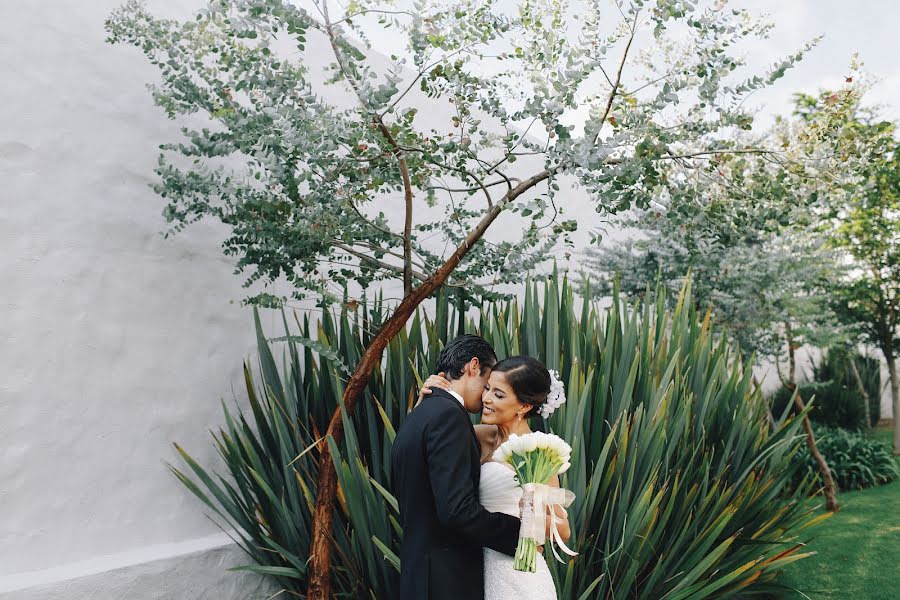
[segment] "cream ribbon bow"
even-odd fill
[[[565,513],[565,508],[571,505],[576,496],[572,491],[539,483],[529,483],[522,485],[524,502],[522,521],[520,532],[521,537],[533,539],[540,545],[545,543],[546,521],[548,509],[551,511],[550,532],[551,549],[558,562],[565,562],[557,552],[554,543],[565,553],[573,557],[578,555],[566,546],[562,539],[557,526],[558,518],[555,513],[555,507],[560,507]]]

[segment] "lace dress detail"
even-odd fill
[[[557,600],[556,590],[549,570],[543,555],[538,554],[535,573],[516,571],[513,566],[513,557],[495,551],[484,547],[485,600]],[[518,517],[522,491],[516,481],[512,469],[495,462],[488,462],[481,466],[480,487],[480,502],[489,512],[499,512]]]

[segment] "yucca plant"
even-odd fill
[[[800,450],[799,420],[783,413],[772,430],[766,423],[765,400],[752,384],[752,373],[724,337],[714,337],[710,313],[701,318],[690,299],[690,282],[682,289],[674,310],[668,313],[659,292],[654,302],[626,310],[614,289],[613,306],[605,316],[586,303],[579,319],[553,315],[557,307],[572,306],[572,291],[551,281],[546,284],[544,297],[558,295],[559,301],[544,301],[543,321],[571,321],[573,328],[596,333],[558,362],[569,381],[570,403],[551,418],[550,427],[566,439],[584,441],[563,485],[579,492],[572,517],[580,557],[562,569],[555,564],[562,597],[574,597],[599,579],[592,597],[666,599],[723,597],[777,588],[775,581],[779,566],[806,556],[796,532],[813,521],[811,514],[789,490],[792,472],[791,457]]]
[[[170,468],[199,498],[240,533],[238,541],[257,563],[243,568],[274,576],[288,593],[304,596],[319,451],[330,443],[339,477],[339,510],[333,531],[336,552],[335,591],[340,598],[388,600],[397,596],[398,546],[402,536],[390,487],[390,449],[394,435],[414,401],[418,382],[431,368],[443,343],[459,329],[479,332],[493,344],[499,356],[532,354],[563,374],[569,400],[544,426],[572,443],[574,462],[562,483],[578,495],[570,513],[577,558],[564,565],[550,560],[561,598],[698,599],[741,595],[776,589],[779,567],[806,556],[799,531],[818,520],[804,500],[812,486],[811,476],[791,486],[801,464],[791,459],[802,447],[798,418],[786,412],[770,427],[764,401],[739,353],[723,338],[714,336],[710,314],[700,317],[690,301],[690,283],[683,288],[674,311],[667,311],[661,291],[654,302],[628,309],[616,294],[609,310],[587,300],[577,309],[573,287],[554,272],[547,282],[527,284],[524,299],[485,304],[474,320],[458,314],[443,295],[437,298],[433,319],[419,312],[389,347],[367,391],[367,402],[345,423],[346,439],[339,445],[321,436],[330,414],[339,405],[348,364],[354,364],[384,315],[382,301],[325,313],[315,325],[308,316],[284,323],[285,335],[267,341],[256,317],[260,364],[258,382],[244,366],[252,422],[225,407],[226,426],[214,437],[231,477],[213,477],[179,448],[193,475]],[[270,346],[285,343],[280,365]]]

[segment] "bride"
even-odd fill
[[[514,356],[499,362],[492,369],[482,395],[481,424],[474,427],[481,447],[480,503],[489,511],[503,513],[519,517],[522,492],[511,469],[492,460],[493,452],[513,434],[523,435],[531,432],[528,419],[540,414],[546,418],[564,400],[561,383],[537,360],[528,356]],[[555,586],[543,554],[538,554],[536,573],[516,571],[513,566],[514,558],[488,548],[484,548],[485,600],[557,600]],[[564,508],[557,507],[555,517],[560,535],[565,542],[570,538],[570,529]],[[423,387],[423,394],[431,393],[429,388],[449,389],[450,382],[439,374],[430,376]],[[549,485],[559,487],[558,477],[554,476]]]

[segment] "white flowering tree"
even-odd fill
[[[182,139],[162,146],[155,188],[166,201],[165,215],[174,233],[207,216],[225,223],[231,231],[224,248],[251,283],[287,279],[295,297],[327,296],[350,282],[401,281],[405,292],[352,370],[342,398],[347,412],[353,412],[387,344],[423,301],[444,285],[487,291],[487,283],[518,280],[577,222],[563,217],[569,195],[560,188],[566,180],[578,184],[601,216],[667,199],[687,206],[704,191],[704,179],[694,174],[706,169],[712,157],[760,151],[729,140],[735,131],[749,128],[752,120],[742,102],[748,94],[774,82],[801,57],[803,49],[759,74],[745,72],[740,43],[749,37],[766,37],[769,26],[719,0],[594,0],[570,6],[566,0],[504,2],[477,0],[353,1],[339,10],[327,0],[292,3],[282,0],[213,0],[187,23],[155,18],[137,1],[127,3],[107,20],[110,42],[136,45],[160,71],[162,80],[151,88],[155,100],[171,118],[200,114],[210,126],[184,126]],[[322,446],[308,600],[330,598],[330,542],[337,477],[327,444]],[[521,219],[518,237],[488,247],[484,235],[504,212]],[[387,59],[368,46],[369,34],[382,28],[404,44],[404,51]],[[435,106],[450,106],[451,115],[441,127],[426,126],[419,111],[433,112]],[[343,436],[341,414],[335,413],[326,432],[339,443]],[[325,52],[331,54],[326,74],[311,71],[308,64]],[[247,301],[274,306],[286,300],[266,291]],[[392,220],[383,215],[384,202],[400,203],[403,219]],[[443,254],[425,241],[435,237],[449,247]],[[520,172],[524,162],[537,165],[532,172]]]

